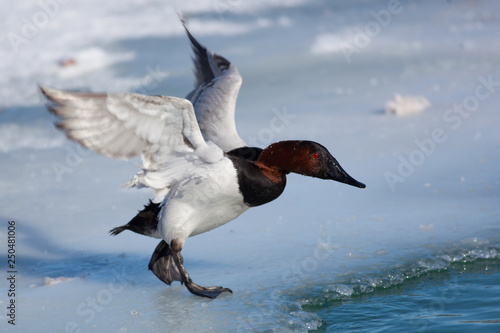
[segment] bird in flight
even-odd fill
[[[152,96],[133,93],[95,93],[66,91],[40,86],[41,91],[49,101],[47,108],[59,118],[56,125],[70,139],[89,149],[112,158],[130,158],[141,154],[143,164],[139,172],[126,184],[130,187],[149,187],[155,196],[131,221],[110,231],[113,236],[125,230],[160,239],[147,267],[161,280],[169,285],[174,281],[179,281],[193,294],[214,299],[224,292],[233,292],[225,287],[203,287],[193,282],[186,270],[181,252],[188,238],[211,230],[231,221],[250,208],[270,202],[280,196],[286,186],[286,175],[291,172],[323,179],[333,180],[361,188],[366,186],[347,174],[337,161],[324,146],[316,142],[303,140],[290,140],[273,143],[264,149],[248,146],[237,133],[234,117],[236,102],[242,79],[236,67],[225,58],[205,48],[191,34],[183,22],[194,53],[195,89],[184,98],[165,96]]]

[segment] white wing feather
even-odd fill
[[[185,99],[165,96],[149,96],[132,93],[99,94],[63,91],[46,87],[39,87],[45,95],[53,104],[48,109],[61,118],[57,126],[63,130],[67,137],[96,152],[114,158],[128,158],[141,154],[144,168],[127,184],[131,186],[148,186],[156,192],[154,202],[161,202],[175,181],[201,164],[216,162],[223,158],[223,153],[246,145],[237,133],[234,118],[236,101],[242,80],[237,68],[223,57],[208,50],[196,41],[186,28],[195,56],[196,88]]]
[[[64,91],[41,86],[42,91],[52,103],[48,109],[61,118],[57,126],[63,130],[68,138],[76,141],[85,147],[107,156],[115,158],[129,158],[142,153],[143,168],[128,185],[151,187],[155,192],[155,202],[161,201],[168,191],[173,181],[200,163],[214,163],[223,157],[223,151],[214,144],[205,142],[197,122],[192,104],[187,99],[163,96],[149,96],[132,93],[99,94]]]
[[[237,97],[242,83],[242,78],[235,66],[223,57],[208,50],[195,39],[185,26],[195,56],[193,60],[195,67],[196,87],[186,98],[193,103],[199,125],[205,139],[213,142],[225,152],[247,145],[240,137],[237,132],[235,124],[235,109]]]
[[[216,77],[210,81],[203,84],[199,87],[191,94],[190,99],[194,106],[199,125],[205,138],[214,142],[226,152],[236,148],[246,146],[246,144],[240,137],[237,132],[235,124],[235,107],[238,94],[242,81],[238,71],[232,64],[222,75]]]

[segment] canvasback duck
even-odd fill
[[[181,252],[188,238],[221,226],[234,219],[251,207],[262,205],[279,197],[285,188],[287,174],[291,172],[313,177],[333,180],[361,188],[366,186],[347,174],[337,161],[324,146],[312,141],[293,140],[274,143],[264,149],[247,146],[237,133],[234,118],[235,106],[242,79],[236,67],[223,57],[208,50],[195,39],[184,25],[194,53],[196,88],[184,98],[161,96],[150,96],[133,93],[103,93],[69,92],[41,86],[41,91],[49,101],[47,108],[61,119],[56,124],[69,138],[94,151],[113,158],[128,158],[141,154],[143,165],[141,169],[127,185],[131,187],[150,187],[155,197],[128,223],[109,231],[114,236],[127,229],[140,234],[161,239],[152,256],[148,266],[159,279],[169,285],[174,281],[179,281],[193,294],[214,299],[223,292],[233,292],[229,289],[221,287],[203,287],[194,283],[185,269]]]

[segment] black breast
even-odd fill
[[[236,168],[238,177],[239,189],[243,196],[245,204],[251,207],[258,206],[269,202],[280,196],[284,189],[286,184],[286,178],[284,175],[280,183],[274,183],[267,177],[261,171],[254,163],[258,158],[263,149],[252,147],[242,147],[231,151],[226,154],[233,162]]]

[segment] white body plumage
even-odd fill
[[[168,243],[175,239],[183,245],[187,238],[216,228],[234,219],[244,212],[249,208],[243,201],[243,197],[239,189],[236,170],[230,158],[225,157],[217,162],[210,164],[202,164],[173,181],[169,192],[163,201],[163,205],[158,224],[157,237],[163,239]]]

